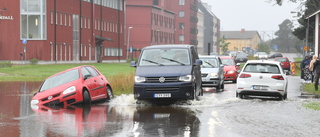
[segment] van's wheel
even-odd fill
[[[219,84],[216,88],[216,92],[220,92],[221,88],[221,84]]]
[[[224,81],[221,86],[222,92],[224,89]]]
[[[84,89],[83,94],[83,104],[90,104],[91,102],[90,95],[86,89]]]
[[[193,89],[194,95],[194,100],[198,100],[197,101],[199,100],[197,93],[197,89],[196,84]]]
[[[113,92],[110,86],[107,86],[107,97],[108,95],[107,100],[110,100],[114,98]]]

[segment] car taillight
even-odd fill
[[[280,75],[275,75],[271,77],[271,78],[279,80],[284,80],[284,77]]]
[[[249,74],[241,74],[239,78],[248,78],[252,76]]]

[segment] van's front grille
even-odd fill
[[[208,74],[207,73],[203,73],[202,72],[201,77],[207,77]]]
[[[166,92],[171,91],[172,92],[179,91],[179,88],[177,87],[150,87],[145,89],[147,90],[145,91],[150,92]]]
[[[168,83],[175,82],[179,82],[179,77],[147,77],[146,80],[145,84],[146,83]]]

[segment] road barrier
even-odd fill
[[[295,62],[291,62],[291,75],[295,75],[296,71],[295,73]]]

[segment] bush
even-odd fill
[[[109,77],[107,77],[108,81],[109,81],[113,91],[114,95],[119,96],[117,95],[126,94],[131,94],[133,93],[134,77],[135,72],[130,72],[132,73],[120,73],[113,75]]]
[[[32,65],[36,65],[38,63],[38,59],[34,58],[30,60],[30,64]]]
[[[7,61],[3,62],[0,62],[0,68],[5,67],[11,67],[13,64],[11,62]]]

